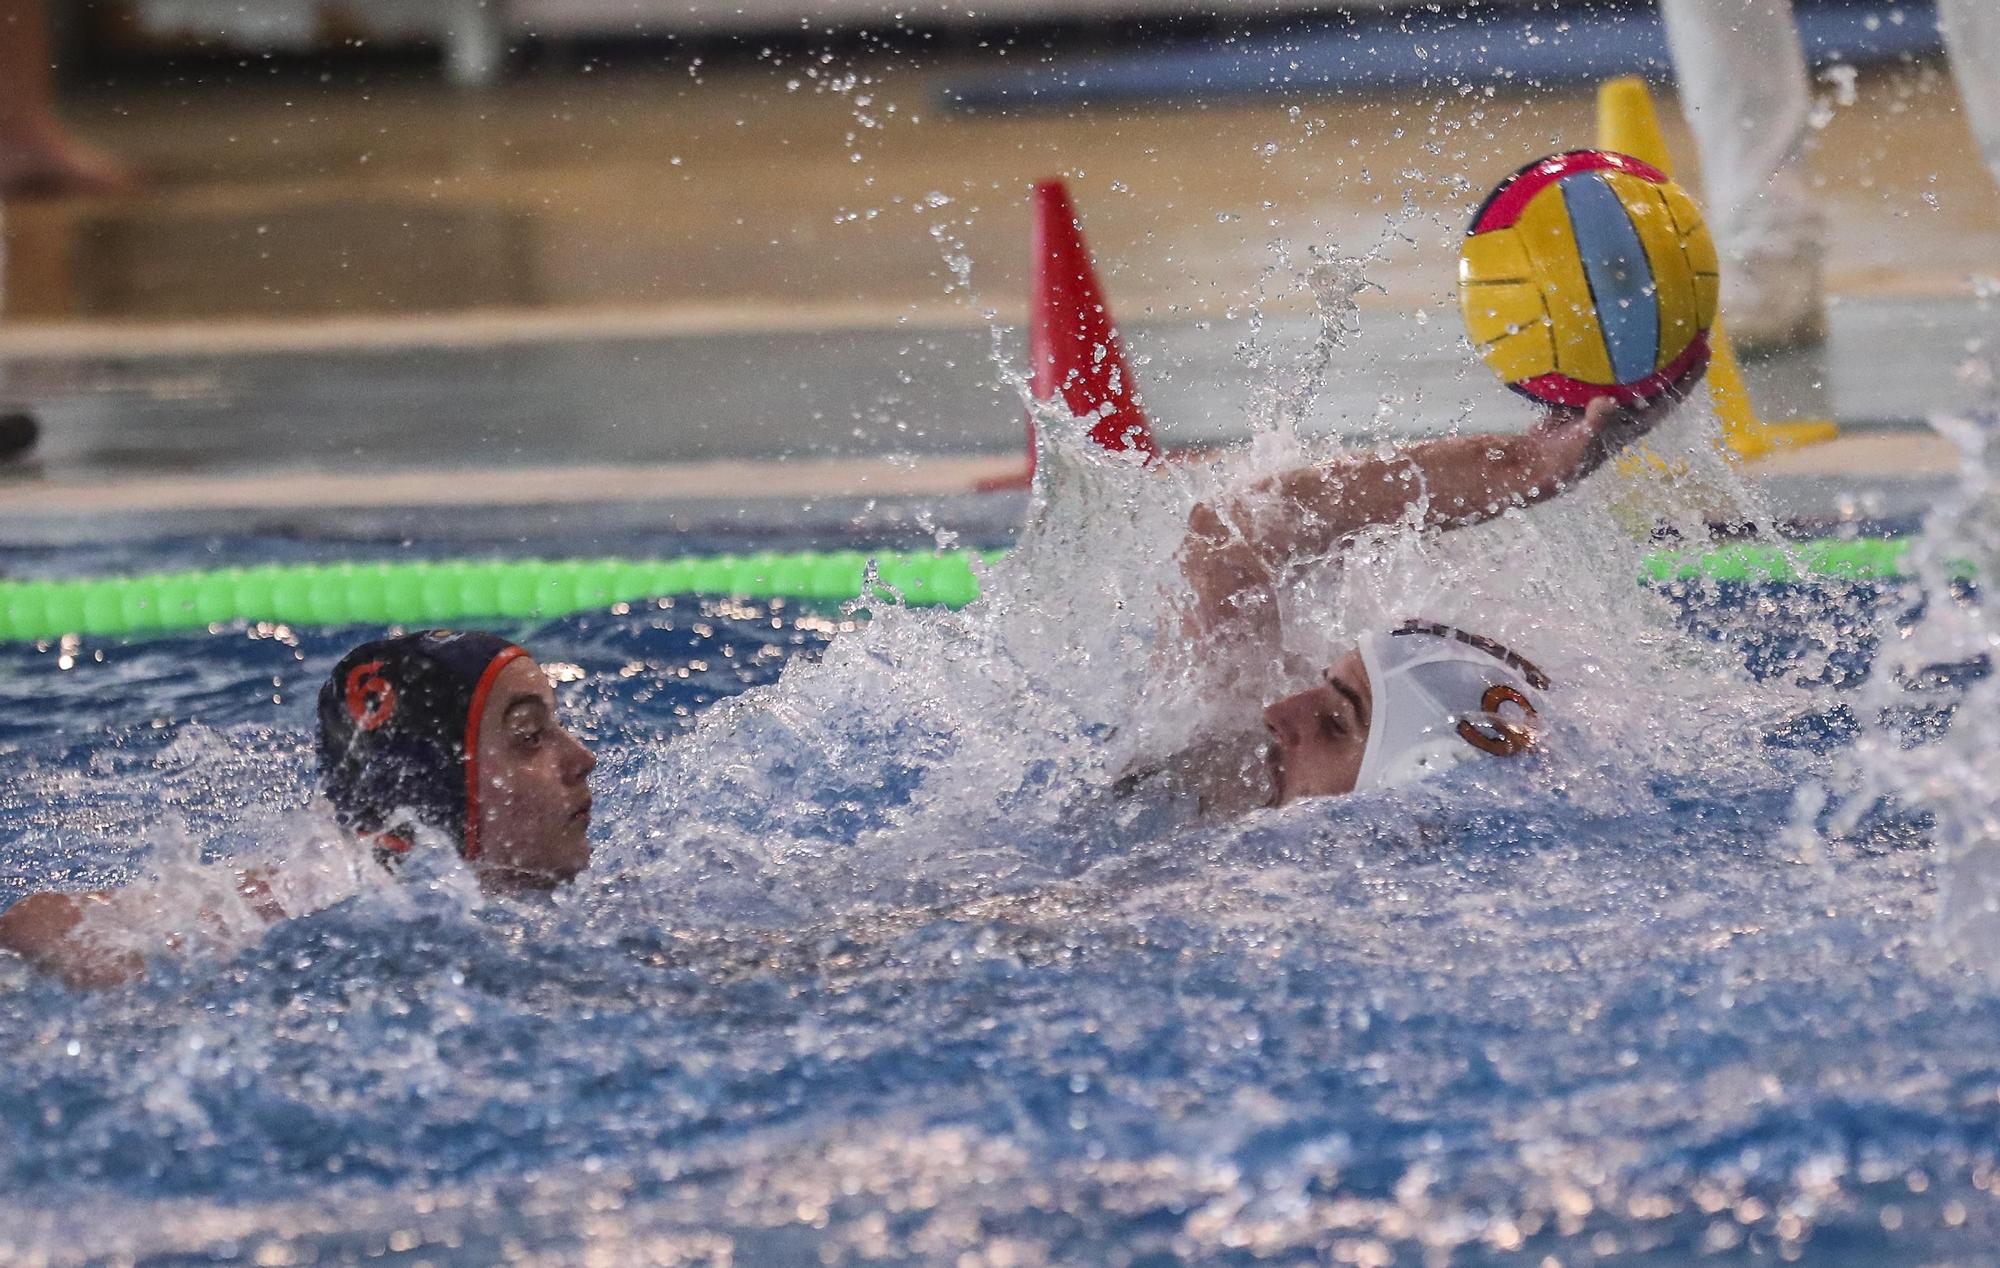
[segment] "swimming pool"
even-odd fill
[[[1295,804],[1229,825],[1190,823],[1100,792],[1134,744],[1172,734],[1192,705],[1154,672],[1153,595],[1183,503],[1106,471],[1027,534],[974,609],[852,613],[694,596],[504,629],[557,667],[561,699],[599,749],[597,863],[575,889],[546,904],[484,902],[444,863],[259,936],[227,930],[134,989],[82,997],[0,965],[0,1258],[10,1262],[1187,1263],[1812,1256],[1815,1262],[1983,1258],[2000,1223],[2000,989],[1932,938],[1937,871],[1923,814],[1891,803],[1838,823],[1863,784],[1850,767],[1875,727],[1857,692],[1883,630],[1929,623],[1906,585],[1637,587],[1610,496],[1504,523],[1452,546],[1386,539],[1336,583],[1317,578],[1288,599],[1298,612],[1474,609],[1549,656],[1582,693],[1561,755],[1529,786],[1456,777],[1434,790]],[[191,902],[190,857],[294,855],[310,790],[307,700],[342,649],[368,631],[230,627],[190,636],[0,648],[0,738],[11,773],[0,795],[0,896],[165,873],[167,902]],[[201,542],[209,558],[320,557],[353,545],[234,538]],[[1941,753],[1942,699],[1921,696],[1892,724]],[[125,566],[184,563],[192,542],[118,547]],[[47,574],[103,559],[50,546],[27,562]]]

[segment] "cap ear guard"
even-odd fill
[[[1481,698],[1480,713],[1459,718],[1455,730],[1459,737],[1480,751],[1495,756],[1515,756],[1534,746],[1535,738],[1533,724],[1539,719],[1535,706],[1523,692],[1510,685],[1497,684],[1488,688]],[[1508,715],[1517,711],[1518,718]]]
[[[1412,621],[1392,633],[1372,633],[1360,639],[1360,650],[1373,698],[1369,732],[1355,786],[1357,792],[1402,785],[1437,774],[1475,756],[1514,757],[1532,749],[1538,713],[1536,693],[1549,687],[1550,680],[1537,666],[1491,640],[1441,625]]]

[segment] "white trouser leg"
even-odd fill
[[[1803,52],[1789,0],[1661,0],[1661,11],[1674,59],[1683,108],[1700,150],[1710,221],[1726,255],[1749,256],[1818,241],[1819,223],[1808,194],[1803,149],[1809,128],[1810,92]]]
[[[1939,15],[1968,121],[1994,179],[2000,184],[2000,0],[1939,0]]]
[[[1683,109],[1699,146],[1706,195],[1704,203],[1724,264],[1723,304],[1740,346],[1782,345],[1817,336],[1824,324],[1821,291],[1823,220],[1811,193],[1804,151],[1809,131],[1811,99],[1806,63],[1789,0],[1659,0],[1675,65]]]
[[[445,37],[447,70],[452,83],[468,87],[490,86],[498,80],[505,59],[506,5],[500,0],[459,0],[458,4],[446,8],[447,24]]]

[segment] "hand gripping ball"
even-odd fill
[[[1470,335],[1485,361],[1515,390],[1540,402],[1580,408],[1601,395],[1632,403],[1650,400],[1705,371],[1718,301],[1718,257],[1705,222],[1691,198],[1663,172],[1627,155],[1583,149],[1531,163],[1501,184],[1476,214],[1459,261],[1461,305]]]

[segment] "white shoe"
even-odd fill
[[[1773,253],[1756,253],[1725,265],[1721,300],[1722,314],[1733,348],[1746,355],[1767,355],[1823,344],[1827,336],[1822,256],[1818,250],[1805,249]]]

